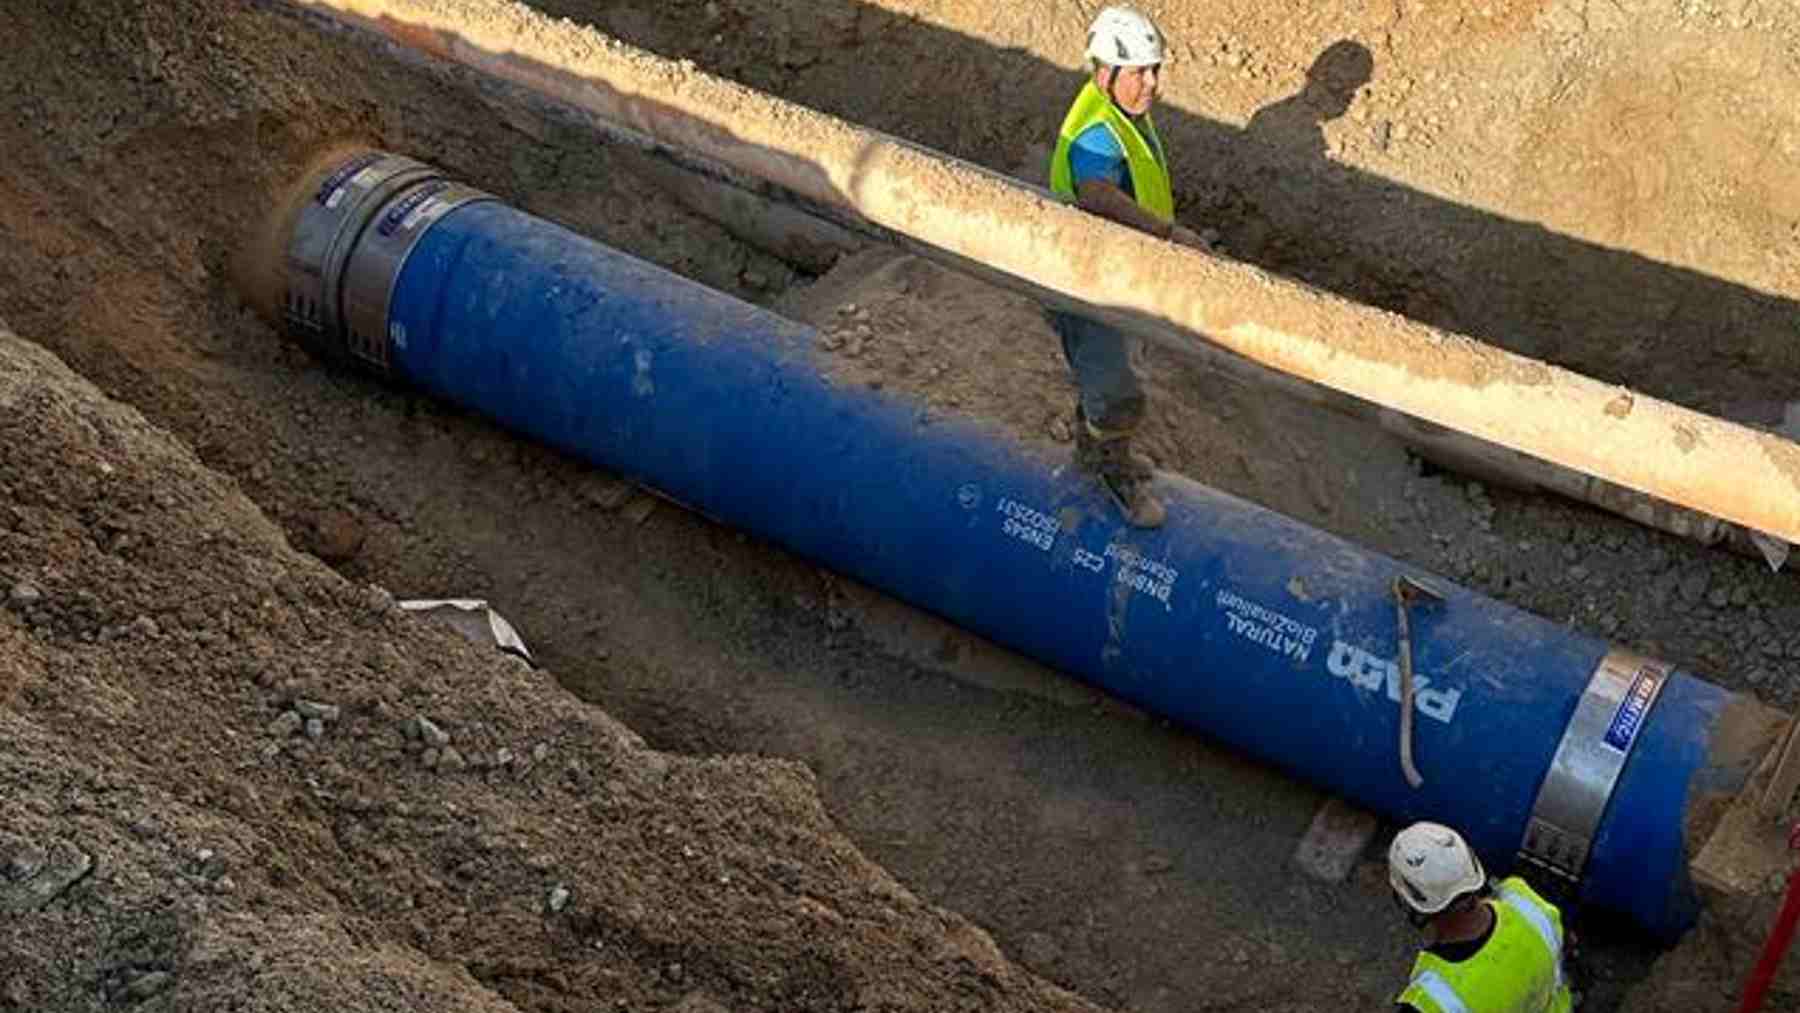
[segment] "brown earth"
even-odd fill
[[[1369,863],[1343,888],[1305,882],[1285,861],[1318,796],[871,592],[681,512],[449,408],[322,368],[251,315],[231,279],[246,237],[306,156],[325,143],[369,141],[422,158],[532,210],[713,285],[820,324],[843,367],[1054,444],[1071,396],[1050,334],[1030,305],[905,257],[869,252],[815,282],[682,208],[584,131],[453,74],[411,68],[261,9],[188,0],[13,0],[0,15],[11,53],[0,65],[0,314],[111,400],[23,341],[0,342],[0,703],[1,893],[0,1008],[562,1009],[1073,1008],[1094,1003],[1145,1010],[1378,1008],[1403,974],[1410,943]],[[1791,398],[1800,214],[1800,24],[1785,6],[1698,0],[1283,4],[1153,3],[1178,47],[1165,117],[1189,223],[1217,230],[1228,253],[1326,288],[1702,408],[1757,414]],[[1800,581],[1575,507],[1430,474],[1379,434],[1150,353],[1156,409],[1145,443],[1160,463],[1583,630],[1653,652],[1785,708],[1800,700]],[[1031,173],[1071,91],[1086,3],[542,0],[537,8],[993,168]],[[1768,918],[1767,906],[1713,918],[1628,998],[1654,954],[1616,931],[1592,930],[1591,1009],[1724,1009]],[[373,584],[410,595],[478,594],[495,600],[561,685],[395,614]],[[340,708],[314,739],[285,716],[300,699]],[[405,732],[422,713],[452,736],[448,755]],[[29,885],[63,886],[41,908]]]
[[[832,828],[810,770],[790,760],[669,756],[527,666],[407,617],[381,589],[354,585],[292,548],[238,488],[132,409],[107,400],[37,346],[0,335],[0,470],[7,488],[4,722],[0,777],[10,800],[1,842],[11,878],[46,884],[46,895],[7,886],[0,978],[11,1006],[74,1010],[151,1000],[175,1009],[840,1009],[1094,1009],[1010,964],[981,929],[915,897]]]

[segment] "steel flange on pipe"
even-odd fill
[[[634,478],[722,523],[752,532],[1264,760],[1395,820],[1433,818],[1459,827],[1495,870],[1534,865],[1583,903],[1621,913],[1667,939],[1691,925],[1697,905],[1687,874],[1688,817],[1740,788],[1780,715],[1700,679],[1428,576],[1445,600],[1412,616],[1414,751],[1424,784],[1410,788],[1397,761],[1400,687],[1391,585],[1407,571],[1395,561],[1174,475],[1157,479],[1170,519],[1156,532],[1132,530],[1063,452],[1015,443],[986,425],[930,417],[915,400],[834,380],[813,331],[519,211],[402,156],[344,152],[309,173],[270,227],[277,266],[253,295],[297,337],[321,353],[482,413],[513,430]]]

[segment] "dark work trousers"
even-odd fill
[[[1052,309],[1047,316],[1059,336],[1078,389],[1080,405],[1085,418],[1105,436],[1124,435],[1134,431],[1146,411],[1146,398],[1131,361],[1139,341],[1103,323]]]

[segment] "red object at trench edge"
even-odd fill
[[[1800,919],[1800,864],[1797,864],[1789,878],[1782,908],[1769,935],[1766,939],[1758,961],[1747,980],[1738,1013],[1756,1013],[1761,1007],[1767,991],[1789,947]],[[1800,823],[1797,823],[1789,835],[1790,849],[1800,851]]]

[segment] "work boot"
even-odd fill
[[[1075,410],[1074,431],[1074,463],[1077,469],[1085,473],[1097,475],[1101,472],[1103,461],[1100,447],[1102,440],[1097,431],[1087,422],[1084,411],[1078,402]]]
[[[1128,437],[1117,437],[1100,443],[1099,450],[1101,461],[1099,476],[1101,482],[1119,505],[1128,524],[1136,528],[1152,529],[1160,527],[1166,519],[1166,506],[1149,490],[1154,473],[1148,462],[1131,452]]]

